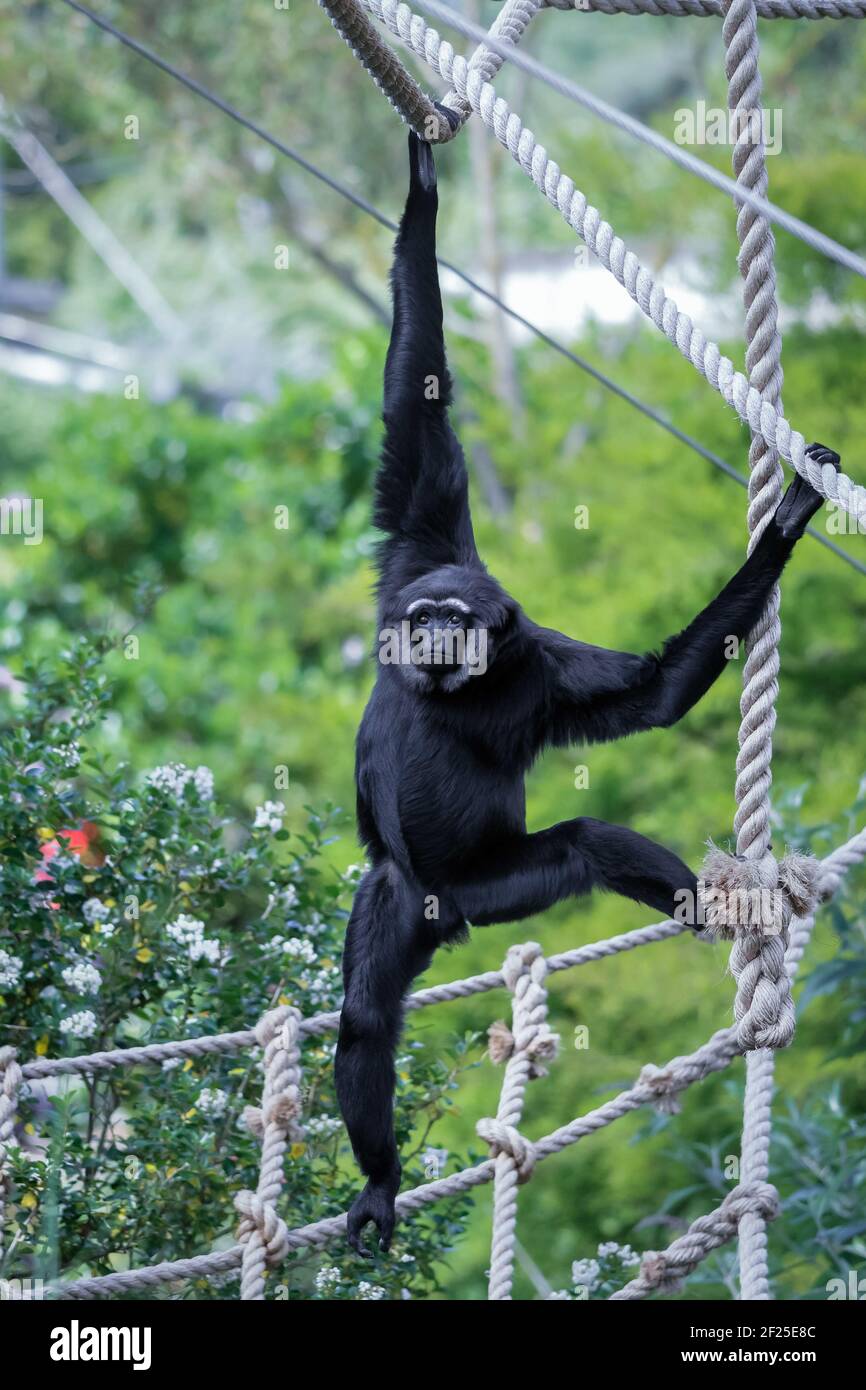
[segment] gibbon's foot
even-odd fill
[[[436,171],[432,147],[410,130],[409,137],[410,171],[410,192],[416,192],[420,189],[425,194],[435,193],[437,186]]]
[[[803,534],[808,523],[819,509],[825,499],[798,473],[788,488],[775,514],[775,522],[787,539],[799,539]],[[840,455],[817,442],[807,447],[806,456],[821,467],[829,463],[838,472],[840,468]]]
[[[379,1247],[384,1253],[389,1250],[396,1220],[395,1200],[400,1184],[400,1175],[376,1184],[370,1179],[349,1210],[347,1218],[347,1241],[355,1252],[365,1258],[372,1258],[372,1252],[360,1242],[361,1233],[365,1225],[372,1221],[376,1226],[379,1236]]]

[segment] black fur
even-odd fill
[[[607,740],[676,722],[702,697],[726,665],[725,639],[744,638],[757,620],[795,544],[822,498],[797,476],[749,559],[709,606],[658,654],[634,655],[595,647],[534,624],[486,570],[477,553],[470,514],[464,457],[447,417],[452,388],[445,357],[435,252],[436,186],[432,150],[410,135],[411,187],[396,243],[393,273],[394,319],[385,372],[383,458],[376,482],[375,523],[386,534],[379,553],[379,628],[398,627],[414,601],[412,623],[424,623],[435,639],[450,625],[486,631],[487,670],[472,676],[454,659],[437,667],[432,656],[416,667],[382,663],[357,738],[357,822],[372,865],[359,888],[349,923],[343,964],[345,991],[336,1060],[338,1099],[367,1185],[349,1213],[348,1240],[359,1251],[362,1226],[373,1220],[384,1249],[391,1239],[401,1170],[393,1132],[394,1057],[406,991],[440,944],[458,939],[467,927],[513,921],[595,888],[612,891],[671,916],[677,890],[696,891],[695,875],[677,856],[629,829],[581,817],[530,835],[525,828],[524,776],[544,747]],[[437,602],[456,597],[471,611],[447,613]],[[839,463],[833,452],[812,445],[815,458]]]

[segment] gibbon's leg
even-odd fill
[[[697,879],[690,869],[672,852],[628,828],[589,818],[578,818],[508,842],[450,886],[449,894],[468,923],[480,926],[513,921],[536,913],[567,897],[584,895],[594,888],[609,891],[650,906],[666,915],[695,924]]]
[[[350,1245],[360,1254],[368,1254],[359,1240],[363,1226],[369,1221],[376,1223],[382,1250],[388,1250],[395,1222],[394,1201],[400,1185],[401,1169],[393,1128],[394,1055],[402,1024],[404,997],[413,979],[428,966],[436,941],[423,928],[418,898],[392,862],[376,866],[360,884],[348,925],[343,958],[344,996],[335,1063],[336,1093],[357,1160],[368,1182],[349,1211],[347,1234]]]

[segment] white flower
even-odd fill
[[[287,912],[297,905],[299,900],[297,888],[291,884],[270,893],[264,917],[276,908]]]
[[[0,988],[14,988],[18,985],[23,967],[23,961],[0,947]]]
[[[218,1117],[224,1113],[228,1103],[228,1096],[226,1092],[220,1089],[204,1088],[200,1092],[195,1104],[202,1114]]]
[[[601,1267],[596,1259],[583,1259],[572,1263],[572,1279],[575,1286],[584,1287],[589,1291],[593,1290],[598,1282]]]
[[[220,956],[220,946],[218,940],[204,937],[205,923],[186,914],[180,914],[176,921],[165,926],[167,935],[180,946],[185,947],[190,960],[195,962],[203,958],[213,963],[219,962]]]
[[[77,1038],[85,1039],[93,1036],[97,1028],[97,1022],[96,1017],[92,1010],[82,1010],[61,1021],[59,1026],[61,1033]]]
[[[109,914],[109,909],[99,898],[91,897],[85,901],[82,907],[82,913],[86,922],[91,926],[108,918]]]
[[[105,921],[96,924],[96,930],[102,939],[109,940],[113,937],[117,930],[117,924]]]
[[[254,823],[254,829],[267,828],[274,834],[282,828],[282,823],[285,812],[285,806],[282,802],[266,801],[263,805],[256,807]]]
[[[616,1242],[611,1241],[599,1245],[597,1255],[600,1260],[609,1257],[617,1257],[623,1267],[629,1267],[639,1264],[641,1259],[640,1255],[635,1252],[629,1244],[621,1246]]]
[[[308,964],[313,964],[316,960],[315,949],[309,940],[295,937],[283,941],[281,947],[282,953],[295,959],[299,959]]]
[[[164,1072],[169,1072],[181,1065],[183,1059],[179,1057],[173,1057],[164,1060],[161,1065],[161,1070]]]
[[[340,1282],[341,1276],[341,1272],[339,1268],[335,1266],[325,1267],[319,1270],[315,1277],[315,1286],[321,1293],[333,1289]]]
[[[338,1118],[327,1116],[312,1117],[304,1122],[304,1127],[308,1136],[323,1138],[329,1138],[342,1130],[342,1121]]]
[[[147,775],[147,783],[156,789],[170,793],[178,799],[182,798],[188,785],[192,785],[199,798],[203,801],[212,801],[214,794],[214,779],[211,770],[202,764],[193,770],[178,762],[158,766]]]
[[[90,963],[80,962],[65,968],[62,972],[62,977],[65,984],[76,993],[83,995],[94,995],[99,992],[102,982],[102,977],[98,969]]]
[[[367,1281],[361,1281],[358,1286],[357,1293],[357,1298],[363,1300],[380,1300],[385,1298],[386,1292],[384,1288],[380,1286],[374,1285]]]

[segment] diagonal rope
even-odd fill
[[[318,0],[319,5],[327,14],[332,24],[400,116],[421,139],[436,143],[449,141],[454,134],[448,121],[442,119],[433,102],[429,99],[392,50],[382,41],[377,30],[354,0]]]
[[[550,8],[588,10],[609,14],[642,15],[688,17],[719,17],[723,15],[724,0],[544,0]],[[756,10],[761,19],[866,19],[866,0],[757,0]]]
[[[485,43],[517,67],[598,117],[666,156],[669,160],[720,191],[751,207],[820,253],[866,278],[866,259],[809,224],[747,189],[649,126],[569,79],[552,71],[536,59],[518,49],[511,48],[440,0],[417,0],[420,9],[477,43]],[[406,5],[397,0],[358,0],[373,15],[400,36],[409,47],[450,81],[452,77],[441,69],[443,56],[449,67],[455,58],[453,47]],[[457,71],[463,74],[467,64],[465,59],[457,58]],[[463,87],[455,83],[459,96],[465,97]]]
[[[580,191],[501,97],[426,23],[398,0],[362,0],[369,9],[442,75],[464,97],[536,186],[624,288],[641,310],[751,428],[782,456],[826,499],[835,502],[860,521],[866,530],[866,488],[827,464],[822,466],[806,457],[806,440],[734,366],[675,303]],[[769,205],[725,178],[724,186],[737,190],[738,201],[769,213]],[[444,9],[432,0],[423,0],[427,8]]]

